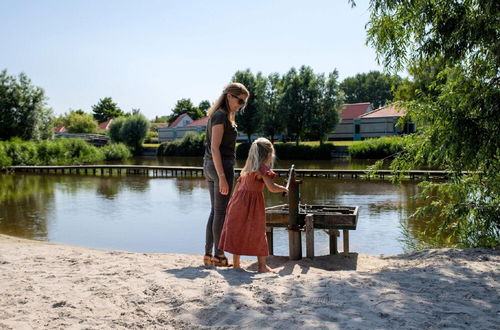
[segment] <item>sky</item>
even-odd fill
[[[48,99],[47,103],[57,116],[73,109],[82,109],[89,113],[102,97],[111,97],[125,113],[137,108],[149,119],[170,114],[178,100],[189,97],[196,106],[203,100],[215,101],[236,71],[250,69],[255,75],[258,71],[267,76],[271,73],[285,74],[290,68],[305,65],[312,67],[315,73],[328,73],[338,69],[340,80],[360,73],[383,69],[376,61],[375,51],[366,44],[365,24],[369,21],[368,0],[357,0],[354,8],[345,0],[313,0],[309,1],[281,0],[256,0],[244,2],[217,0],[140,1],[114,0],[99,1],[83,0],[62,1],[58,0],[0,0],[0,20],[2,24],[0,35],[0,70],[6,69],[11,76],[24,72],[31,80],[33,85],[43,88]]]

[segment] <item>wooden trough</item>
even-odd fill
[[[296,180],[294,165],[290,168],[287,182],[288,194],[288,204],[277,205],[266,208],[266,231],[269,248],[269,253],[273,255],[273,227],[286,227],[289,234],[289,247],[290,259],[297,260],[302,258],[302,249],[301,232],[305,232],[306,238],[306,255],[310,258],[314,258],[314,229],[323,229],[330,237],[330,254],[338,254],[337,242],[337,238],[340,234],[339,230],[343,230],[343,239],[344,253],[349,253],[349,230],[356,230],[358,215],[359,206],[305,205],[300,204],[300,192],[299,185],[303,182],[300,180]]]

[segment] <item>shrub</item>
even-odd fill
[[[109,130],[109,135],[112,141],[116,143],[123,142],[123,141],[120,134],[121,129],[126,119],[125,117],[120,117],[113,119],[113,120],[110,125]]]
[[[158,149],[158,155],[163,156],[203,156],[205,148],[205,133],[188,132],[182,139],[169,142],[162,143]]]
[[[95,147],[80,139],[60,139],[58,142],[63,144],[63,148],[66,148],[68,151],[69,162],[73,164],[80,164],[94,162],[104,160],[104,155],[102,151]]]
[[[123,159],[130,158],[132,155],[129,149],[125,144],[121,143],[111,143],[101,148],[101,150],[104,154],[106,160],[119,160]]]
[[[379,159],[391,157],[395,157],[397,153],[401,152],[404,148],[405,144],[405,141],[403,137],[382,137],[380,138],[375,138],[357,142],[353,143],[349,148],[349,154],[352,158],[363,159]]]
[[[4,144],[5,143],[0,142],[0,169],[2,169],[8,166],[11,166],[12,162],[12,160],[7,154],[6,148]]]
[[[149,123],[147,119],[141,114],[137,114],[126,119],[122,126],[120,130],[120,137],[123,142],[132,149],[133,153],[137,154],[141,151],[142,145],[147,135]]]
[[[37,165],[38,161],[38,157],[37,148],[35,143],[30,141],[25,141],[15,138],[5,144],[7,156],[11,159],[13,165]]]
[[[332,144],[314,145],[307,145],[301,144],[297,146],[295,143],[275,143],[274,146],[277,159],[305,159],[303,160],[331,159],[331,154],[335,148]],[[244,159],[248,156],[248,152],[250,147],[250,143],[242,143],[238,145],[236,152],[237,159]]]

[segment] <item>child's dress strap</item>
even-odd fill
[[[271,169],[266,166],[262,165],[259,170],[259,172],[261,175],[265,175],[271,177],[269,178],[274,179],[276,177],[276,173],[271,170]]]

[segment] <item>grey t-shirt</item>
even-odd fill
[[[206,143],[204,159],[207,160],[212,160],[211,143],[212,128],[214,125],[223,124],[224,126],[224,131],[220,146],[219,148],[221,155],[222,160],[235,160],[235,146],[237,134],[237,130],[235,126],[234,128],[229,120],[227,112],[221,109],[219,109],[210,117],[207,124],[206,139]]]

